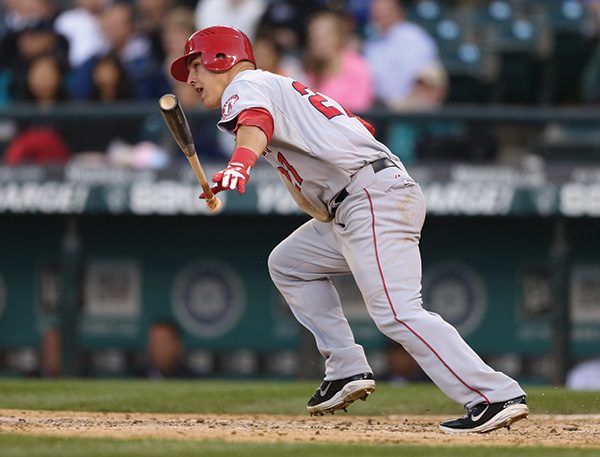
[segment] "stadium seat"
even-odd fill
[[[597,127],[594,123],[579,122],[571,125],[558,123],[548,126],[542,138],[534,147],[534,152],[548,161],[559,162],[580,162],[597,163],[600,152],[600,136]]]
[[[446,8],[440,1],[434,0],[419,0],[413,5],[407,8],[407,14],[408,20],[419,24],[428,29],[428,25],[437,23],[440,20],[446,16]]]
[[[475,8],[473,17],[478,23],[483,25],[498,24],[509,22],[514,19],[515,9],[511,2],[504,0],[495,0]]]
[[[489,102],[489,81],[494,79],[497,72],[497,61],[494,55],[485,51],[475,42],[466,41],[458,44],[453,48],[440,48],[440,55],[442,62],[448,73],[450,82],[447,102],[452,103],[464,103],[468,102],[479,103]]]
[[[498,75],[493,86],[493,100],[502,103],[538,103],[541,98],[541,86],[539,82],[542,75],[543,61],[549,49],[549,39],[543,28],[536,25],[531,19],[520,17],[511,20],[488,25],[485,31],[484,40],[486,46],[498,59]]]
[[[543,15],[545,21],[554,32],[572,32],[581,33],[589,23],[590,15],[586,13],[585,4],[580,0],[528,0],[536,12],[534,13]]]
[[[493,52],[524,52],[534,54],[542,52],[542,46],[543,32],[530,19],[517,19],[487,27],[485,38],[487,47]]]

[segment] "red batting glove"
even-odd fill
[[[246,184],[249,179],[249,174],[252,167],[258,158],[257,153],[246,147],[238,147],[235,150],[231,159],[226,168],[218,172],[212,177],[212,181],[217,184],[211,188],[214,194],[228,189],[232,190],[236,190],[240,193],[244,194]],[[204,192],[200,196],[201,200],[205,198]]]

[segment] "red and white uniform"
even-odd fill
[[[377,140],[359,119],[336,102],[311,90],[298,81],[260,70],[250,70],[239,73],[225,91],[222,97],[222,117],[218,124],[222,131],[233,131],[240,114],[246,110],[264,109],[272,119],[272,126],[262,126],[270,141],[263,157],[281,173],[281,178],[290,180],[313,205],[326,207],[336,195],[349,184],[352,176],[365,165],[381,158],[388,158],[397,164],[397,172],[402,173],[404,179],[412,181],[399,159],[384,145]]]
[[[331,275],[352,273],[363,296],[368,312],[383,333],[404,346],[441,390],[460,404],[470,407],[482,402],[494,403],[525,395],[517,382],[487,366],[462,339],[456,330],[439,316],[422,308],[419,239],[425,216],[425,201],[419,186],[412,180],[399,160],[384,145],[377,141],[359,120],[334,101],[290,79],[257,70],[246,70],[238,74],[223,94],[220,128],[234,133],[239,123],[259,126],[270,141],[264,157],[312,203],[326,207],[343,188],[349,194],[339,206],[331,223],[312,219],[299,228],[273,250],[268,263],[272,279],[285,298],[299,322],[311,331],[325,360],[325,380],[343,379],[360,373],[371,372],[362,347],[355,342],[337,293],[330,280]],[[398,166],[376,170],[370,164],[379,158],[388,158]]]

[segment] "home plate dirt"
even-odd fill
[[[402,444],[497,446],[539,446],[600,448],[600,415],[531,415],[528,419],[515,423],[510,430],[504,429],[487,434],[448,435],[438,431],[437,424],[448,416],[353,416],[346,414],[322,417],[312,417],[273,415],[236,415],[109,413],[64,412],[23,410],[0,410],[0,434],[13,433],[75,437],[100,437],[118,439],[175,439],[273,443],[314,442],[368,444]]]

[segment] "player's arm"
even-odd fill
[[[251,125],[239,125],[236,134],[236,150],[241,147],[252,150],[256,155],[258,159],[268,144],[268,140],[266,134],[258,127]]]
[[[273,133],[273,119],[270,113],[264,108],[251,108],[243,111],[238,117],[234,131],[236,138],[236,147],[227,167],[214,175],[212,179],[215,183],[214,192],[229,189],[244,193],[246,184],[249,179],[249,174],[251,169],[269,143]]]

